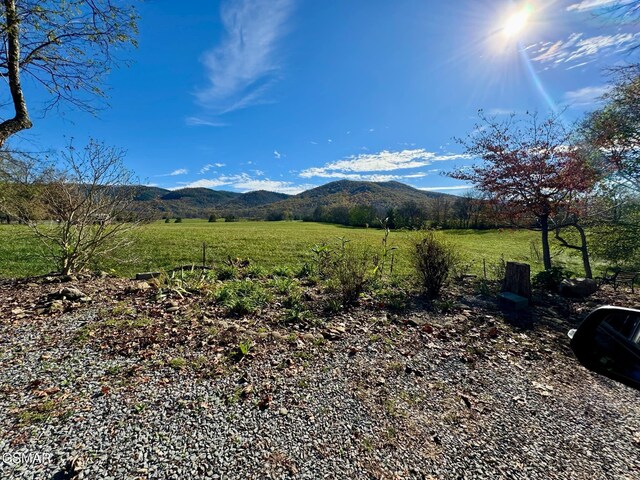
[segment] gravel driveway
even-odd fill
[[[406,317],[362,310],[331,318],[339,333],[325,341],[294,334],[265,332],[243,359],[209,375],[195,374],[180,362],[160,362],[156,356],[114,355],[107,346],[77,342],[78,333],[101,318],[97,310],[90,306],[70,313],[24,319],[3,318],[0,328],[0,427],[1,478],[174,479],[314,478],[533,479],[640,479],[640,393],[580,368],[567,347],[564,326],[538,321],[534,329],[520,330],[495,312],[462,303],[456,314],[436,315],[416,311]]]

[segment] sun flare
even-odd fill
[[[503,24],[502,30],[505,36],[512,38],[517,36],[525,30],[529,22],[533,9],[530,4],[527,4],[516,12],[510,15]]]

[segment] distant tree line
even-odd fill
[[[462,197],[439,197],[427,202],[407,201],[396,207],[383,208],[370,205],[351,205],[317,206],[311,214],[301,216],[301,221],[329,223],[355,227],[381,227],[383,219],[389,228],[415,230],[423,228],[461,229],[485,229],[503,226],[498,223],[491,204],[473,194],[469,194]],[[282,212],[272,211],[267,215],[267,220],[284,220],[297,219],[289,212]]]

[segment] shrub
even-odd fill
[[[174,222],[175,223],[182,223],[182,219],[181,217],[177,217]]]
[[[570,271],[561,266],[557,266],[550,269],[542,271],[535,275],[532,282],[534,287],[540,288],[552,291],[557,291],[562,280],[569,278],[574,274]]]
[[[444,240],[433,231],[427,231],[415,240],[412,246],[412,255],[413,265],[418,278],[419,284],[424,294],[431,298],[435,298],[439,296],[442,288],[450,276],[452,271],[458,262],[458,256],[456,251],[453,246]]]
[[[170,218],[166,218],[165,221],[165,223],[170,223]]]
[[[227,215],[224,219],[225,222],[235,222],[236,220],[236,219],[235,215]]]
[[[213,223],[217,221],[217,216],[215,214],[211,214],[208,219],[209,224],[210,223]]]
[[[371,278],[371,273],[373,268],[371,255],[367,249],[362,248],[351,245],[348,240],[342,239],[341,244],[337,249],[330,250],[328,256],[322,259],[324,264],[320,273],[328,279],[329,291],[337,293],[343,306],[347,306],[355,303]]]

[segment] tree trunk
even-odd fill
[[[585,272],[585,277],[591,279],[592,277],[592,273],[589,256],[588,248],[586,235],[583,228],[578,225],[574,225],[578,231],[580,235],[581,241],[581,250],[583,265]]]
[[[540,215],[539,219],[541,227],[542,246],[543,254],[543,262],[545,270],[551,270],[551,259],[549,243],[549,225],[548,214]]]
[[[587,238],[583,228],[576,223],[572,223],[568,225],[575,227],[578,232],[580,236],[581,242],[580,246],[570,245],[565,239],[560,236],[560,226],[556,230],[556,237],[561,244],[566,247],[576,250],[580,250],[581,254],[586,278],[592,278],[592,270],[590,265],[590,261],[588,249]]]
[[[507,262],[505,273],[505,277],[503,282],[502,291],[510,292],[528,299],[531,301],[532,295],[530,277],[530,267],[527,263]]]
[[[29,116],[20,81],[20,20],[16,11],[15,0],[3,0],[6,14],[6,26],[8,62],[8,69],[7,74],[12,100],[15,110],[15,117],[0,122],[0,147],[2,147],[8,138],[12,135],[22,130],[32,128],[32,123]]]

